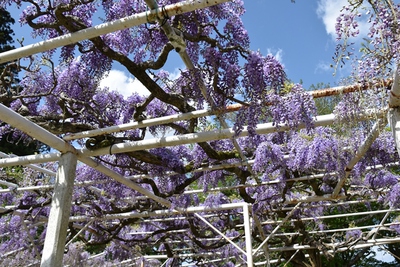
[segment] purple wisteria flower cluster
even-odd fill
[[[183,263],[208,266],[238,266],[244,262],[245,236],[242,203],[250,204],[252,241],[257,246],[273,232],[268,243],[271,257],[294,262],[300,266],[321,266],[322,260],[331,260],[337,244],[354,246],[366,236],[365,229],[382,219],[372,215],[359,219],[356,215],[334,218],[339,214],[363,212],[389,208],[396,209],[400,206],[399,159],[391,132],[384,128],[361,158],[357,151],[369,135],[372,123],[357,121],[359,114],[369,108],[386,108],[386,89],[376,81],[388,77],[388,69],[397,63],[399,31],[399,5],[389,1],[351,1],[337,20],[338,46],[336,58],[339,62],[352,55],[350,39],[360,35],[360,20],[367,16],[369,25],[368,43],[363,46],[363,54],[351,80],[374,85],[371,91],[346,94],[333,111],[338,119],[333,125],[316,127],[318,109],[312,96],[301,84],[291,84],[282,64],[275,57],[250,50],[250,39],[241,18],[245,11],[243,1],[235,0],[222,4],[169,17],[159,23],[152,22],[96,37],[28,58],[20,63],[29,62],[23,69],[18,91],[0,95],[4,105],[61,138],[76,133],[134,122],[141,128],[70,142],[81,151],[109,148],[107,155],[98,156],[94,159],[172,205],[168,208],[80,162],[77,167],[64,260],[66,266],[112,266],[125,263],[137,266],[179,266]],[[34,265],[40,262],[56,176],[26,167],[3,167],[0,182],[0,266]],[[124,0],[118,1],[61,1],[9,0],[0,2],[0,7],[16,6],[21,8],[20,24],[31,26],[33,37],[47,39],[86,29],[101,22],[108,22],[149,11],[145,1]],[[133,89],[128,96],[101,86],[101,82],[116,65],[143,85],[148,92],[142,95]],[[50,148],[6,124],[0,123],[0,149],[12,140],[14,145],[35,144],[34,152],[48,152]],[[173,72],[168,71],[171,58],[176,58],[174,46],[165,33],[167,27],[186,42],[186,54],[180,53],[194,65]],[[212,119],[191,117],[181,121],[168,120],[164,124],[148,126],[139,125],[145,120],[191,113],[204,108],[216,114]],[[166,140],[175,140],[173,146],[159,146],[111,155],[113,145],[131,142],[136,145],[146,144],[149,138],[159,138],[159,144]],[[223,119],[231,126],[235,140],[229,139],[209,141],[206,137],[212,134],[222,138]],[[381,234],[386,238],[397,236],[398,223],[394,213],[384,222],[392,225]],[[257,135],[257,125],[270,122],[273,126],[269,134]],[[159,13],[164,12],[163,6],[182,2],[175,0],[159,0]],[[57,172],[57,163],[38,164],[52,172]],[[295,253],[287,251],[295,246],[312,247]],[[191,137],[201,141],[191,144],[178,144],[177,139],[187,142]],[[221,237],[215,229],[221,232],[238,247]],[[259,253],[254,256],[255,260],[264,261],[264,256]],[[219,209],[223,205],[238,205],[228,209]],[[183,209],[197,207],[195,214]],[[245,128],[249,136],[242,136]],[[357,164],[348,165],[356,158]],[[227,110],[237,110],[226,115]],[[106,146],[98,147],[105,140]]]
[[[380,78],[392,77],[393,66],[399,65],[398,54],[400,50],[399,27],[399,23],[398,18],[400,14],[400,5],[392,1],[349,1],[349,4],[342,9],[341,13],[336,22],[336,32],[339,43],[336,50],[335,59],[338,64],[344,64],[347,59],[356,58],[358,67],[357,75],[358,81],[373,83],[378,83]],[[363,38],[364,42],[360,45],[354,37]],[[361,54],[355,54],[355,49],[360,50]],[[363,32],[365,27],[369,31]]]

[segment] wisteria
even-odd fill
[[[345,253],[353,267],[370,252],[368,240],[394,240],[383,244],[388,248],[400,237],[400,210],[399,158],[392,131],[379,126],[377,138],[370,138],[373,125],[387,110],[389,88],[384,83],[398,63],[400,5],[390,1],[349,1],[335,22],[338,45],[334,57],[339,67],[348,59],[356,59],[350,80],[370,89],[349,93],[339,93],[340,102],[331,110],[334,119],[321,116],[312,94],[300,84],[292,83],[279,59],[250,49],[250,39],[241,18],[245,11],[243,1],[237,0],[173,16],[165,16],[165,6],[181,2],[174,0],[158,0],[157,20],[129,28],[98,36],[18,61],[20,80],[16,89],[6,91],[2,81],[11,74],[0,66],[0,99],[2,104],[60,138],[66,138],[82,162],[77,164],[63,263],[68,266],[222,266],[239,266],[247,261],[247,237],[252,239],[254,261],[262,262],[277,259],[271,266],[320,266],[336,257],[337,253]],[[40,263],[59,163],[41,163],[31,166],[4,167],[1,171],[0,188],[0,266],[36,265]],[[91,26],[150,11],[149,1],[51,1],[0,1],[1,8],[20,7],[19,23],[32,28],[32,36],[39,40],[52,38],[86,29]],[[54,149],[1,121],[0,128],[0,150],[24,156],[33,154],[54,155]],[[148,91],[142,95],[134,87],[127,96],[100,85],[115,66],[122,68]],[[84,163],[83,156],[96,154],[93,165],[105,166],[129,182],[123,184]],[[362,32],[360,23],[368,23],[368,32],[359,54],[352,50]],[[130,129],[92,135],[90,131],[135,123]],[[176,53],[186,62],[173,71],[168,67]],[[153,198],[146,196],[127,186],[130,182],[151,193]],[[188,142],[202,134],[214,135],[215,140]],[[173,38],[182,38],[186,51],[175,48]],[[211,116],[199,117],[194,112],[207,108]],[[249,205],[250,223],[246,221],[244,205]],[[164,122],[151,124],[151,120],[168,116]],[[191,118],[178,120],[170,117],[189,114]],[[269,134],[259,134],[260,127],[269,127]],[[133,150],[119,154],[130,143]],[[156,145],[142,149],[152,142]],[[73,136],[83,134],[84,138]]]
[[[399,4],[392,1],[361,1],[349,1],[349,4],[343,8],[341,13],[336,22],[336,27],[337,39],[340,41],[337,47],[335,55],[338,64],[343,65],[348,59],[355,58],[355,49],[359,49],[363,53],[360,56],[362,60],[358,60],[359,70],[356,77],[363,82],[378,82],[377,78],[384,78],[392,75],[392,66],[398,65],[399,37]],[[363,43],[355,42],[354,37],[359,37],[361,29],[361,24],[368,28],[367,36],[360,36],[365,39]]]

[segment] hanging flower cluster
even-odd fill
[[[83,164],[78,164],[73,195],[67,248],[64,259],[66,265],[87,265],[109,266],[127,261],[131,265],[158,266],[178,266],[184,262],[212,266],[206,259],[221,261],[220,266],[236,266],[242,263],[243,256],[237,248],[214,232],[212,226],[221,231],[241,248],[245,249],[243,211],[239,208],[210,211],[227,204],[244,203],[252,204],[254,242],[262,242],[261,235],[278,230],[270,239],[278,246],[306,245],[319,248],[324,253],[331,253],[327,243],[348,244],[365,236],[359,229],[348,230],[336,235],[330,235],[325,231],[337,222],[324,218],[326,214],[347,212],[352,209],[372,210],[372,207],[398,208],[400,204],[399,174],[394,164],[399,160],[391,133],[383,129],[364,156],[352,169],[346,168],[368,135],[371,124],[364,122],[351,124],[365,108],[385,107],[386,89],[376,83],[374,92],[347,94],[334,111],[340,122],[328,127],[315,127],[317,109],[311,95],[299,84],[290,84],[281,63],[273,56],[251,51],[249,37],[240,17],[245,11],[243,1],[235,1],[170,17],[161,23],[149,23],[93,38],[49,52],[32,60],[21,80],[19,93],[3,96],[5,105],[58,136],[166,116],[194,115],[197,109],[207,108],[217,113],[231,104],[239,103],[243,106],[238,112],[227,115],[235,132],[235,140],[200,141],[194,144],[136,150],[120,154],[95,157],[97,161],[171,204],[169,208]],[[55,177],[23,167],[3,168],[0,192],[0,261],[9,266],[35,264],[42,251]],[[33,37],[50,38],[85,29],[93,24],[97,16],[107,22],[148,11],[145,1],[42,1],[0,1],[1,8],[11,4],[26,6],[19,21],[33,28]],[[368,1],[372,5],[367,15],[370,23],[368,38],[354,79],[364,83],[386,77],[388,72],[382,67],[397,63],[399,48],[399,6],[391,1]],[[115,143],[145,144],[148,138],[179,139],[198,137],[200,132],[218,133],[224,125],[220,120],[211,121],[193,118],[145,127],[115,134]],[[339,42],[336,57],[338,62],[351,55],[349,39],[360,35],[361,4],[367,1],[351,1],[351,5],[343,9],[336,25]],[[149,92],[141,96],[134,87],[130,96],[126,97],[99,84],[114,65],[122,68],[136,79],[132,86],[143,85]],[[167,24],[186,44],[186,60],[191,59],[193,66],[172,73],[166,70],[175,50],[163,28]],[[16,145],[35,141],[6,124],[0,124],[0,146],[11,137]],[[257,125],[261,123],[272,123],[276,128],[273,134],[257,135]],[[344,182],[336,205],[329,206],[327,200],[343,178]],[[303,263],[306,257],[300,250],[297,255],[283,253],[279,257]],[[158,11],[163,12],[162,6],[182,2],[175,0],[161,0]],[[168,259],[152,260],[144,255],[166,254]],[[198,205],[198,213],[182,213],[182,209]],[[340,228],[351,228],[352,221],[339,222]],[[341,206],[341,199],[361,205],[354,208],[349,204]],[[72,143],[84,149],[86,139]],[[190,253],[191,257],[178,259],[179,252]],[[48,164],[40,166],[56,171],[57,165]],[[277,222],[289,215],[289,219],[277,228]],[[19,192],[14,187],[27,187]],[[35,151],[40,152],[42,147],[40,143]],[[198,217],[207,218],[209,225]],[[398,231],[398,223],[391,226]]]

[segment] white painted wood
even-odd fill
[[[8,62],[17,59],[25,57],[59,47],[75,43],[120,30],[140,25],[150,21],[155,21],[158,17],[162,19],[166,17],[171,17],[176,15],[219,4],[230,1],[228,0],[215,0],[211,1],[207,0],[199,0],[193,1],[189,0],[163,7],[162,10],[152,10],[148,12],[143,12],[110,22],[105,23],[79,31],[36,43],[34,44],[11,50],[6,52],[0,53],[0,63]]]
[[[363,143],[357,150],[354,156],[353,157],[346,166],[345,169],[345,175],[338,182],[332,193],[332,198],[334,199],[338,197],[345,183],[350,175],[353,168],[363,157],[368,150],[384,128],[386,124],[386,120],[382,119],[384,118],[379,118],[374,125],[369,134],[365,139]]]
[[[61,153],[55,152],[51,152],[53,153],[39,154],[24,156],[17,156],[8,158],[4,158],[0,159],[0,167],[14,166],[19,165],[27,165],[35,163],[36,164],[41,163],[54,162],[60,159]]]
[[[394,74],[392,87],[390,92],[389,101],[389,105],[391,108],[395,108],[400,106],[400,82],[399,71],[400,71],[399,67],[395,70]]]
[[[299,208],[301,203],[298,203],[286,216],[275,228],[264,241],[260,244],[256,250],[254,250],[253,255],[255,255],[266,243],[267,245],[268,240],[273,237],[273,236],[286,221],[288,221],[293,214],[295,210]]]
[[[181,135],[131,142],[127,142],[113,145],[111,149],[112,154],[129,152],[166,146],[171,146],[231,138],[235,135],[233,129],[229,128],[219,130]],[[31,136],[48,145],[58,150],[63,151],[70,149],[73,151],[74,148],[63,140],[58,138],[39,126],[27,120],[15,112],[0,104],[0,119],[14,127],[23,131],[35,126],[36,131]],[[49,162],[58,160],[60,153],[49,153],[45,154],[33,155],[0,159],[0,167]],[[67,140],[86,137],[118,131],[126,130],[132,125],[125,125],[129,127],[113,127],[101,129],[94,131],[84,132],[73,136]],[[290,128],[282,124],[277,127],[271,123],[264,123],[257,126],[256,132],[259,134],[265,134],[285,131]],[[361,121],[370,119],[383,117],[386,112],[385,110],[368,110],[358,115],[357,120]],[[77,152],[79,157],[84,157],[105,155],[110,153],[110,147],[98,149],[94,151],[83,149]],[[314,126],[325,126],[333,124],[335,119],[334,114],[316,116]],[[155,125],[154,122],[149,120],[149,124],[142,125],[136,124],[131,128],[145,127],[143,126]],[[188,119],[185,117],[173,118],[168,118],[167,122]],[[247,136],[248,133],[246,126],[239,136]],[[305,124],[299,124],[298,129],[304,128]],[[161,124],[162,117],[157,119],[157,122]],[[21,122],[16,125],[16,121]],[[51,145],[48,140],[52,140]],[[186,114],[191,116],[194,114]],[[198,112],[203,114],[203,111]]]
[[[388,113],[388,121],[390,125],[393,135],[395,142],[396,147],[399,154],[400,156],[400,112],[399,108],[391,108]]]
[[[243,206],[243,218],[244,222],[245,238],[246,254],[247,262],[247,266],[249,267],[253,267],[253,262],[252,243],[251,227],[250,222],[249,205],[248,203],[244,203]]]
[[[146,196],[167,207],[171,207],[171,202],[164,198],[158,196],[153,193],[149,190],[142,187],[138,184],[126,178],[122,175],[112,170],[89,157],[86,157],[81,154],[77,154],[80,161],[93,168],[121,183],[134,190]]]
[[[179,114],[170,115],[156,118],[152,118],[148,119],[138,122],[132,122],[124,124],[117,125],[104,128],[85,131],[78,133],[70,133],[62,138],[67,141],[72,140],[91,137],[99,135],[108,134],[134,129],[153,126],[176,122],[196,118],[214,115],[229,113],[237,111],[244,107],[240,104],[233,104],[235,105],[230,105],[224,108],[220,108],[213,110],[199,110],[191,112]],[[353,85],[351,86],[342,86],[334,87],[329,89],[330,95],[336,95],[346,93],[347,91],[354,92],[351,89],[355,87],[360,87],[357,85]],[[323,90],[317,90],[313,91],[309,91],[309,94],[314,97],[321,97]],[[318,120],[318,116],[316,119]]]
[[[70,152],[69,152],[62,155],[59,162],[59,166],[56,178],[56,183],[52,200],[51,207],[44,246],[42,254],[41,267],[61,267],[64,253],[64,249],[70,213],[73,188],[77,162],[77,156]]]
[[[49,146],[58,150],[63,153],[68,152],[72,152],[78,157],[80,161],[125,185],[154,200],[168,207],[172,206],[170,202],[162,198],[157,196],[150,191],[142,187],[96,161],[86,155],[84,155],[75,149],[72,145],[22,116],[14,111],[1,104],[0,105],[0,119],[12,126],[19,129]],[[3,161],[7,162],[8,166],[16,165],[18,164],[33,163],[34,162],[30,160],[22,162],[22,160],[30,159],[38,156],[28,156],[26,157],[17,157],[4,159],[0,159],[0,162]],[[48,154],[40,154],[37,158],[42,159]],[[58,156],[58,153],[53,155]]]
[[[96,156],[110,154],[123,153],[148,149],[188,144],[216,140],[229,139],[235,137],[235,131],[231,128],[224,129],[220,129],[211,131],[187,134],[150,139],[115,144],[110,149],[109,147],[101,148],[95,150],[81,149],[79,151],[82,155],[91,157]],[[266,123],[262,124],[258,124],[256,130],[255,130],[257,134],[267,134],[275,132],[281,132],[289,130],[291,128],[284,124],[280,124],[278,128],[274,123]],[[378,118],[386,116],[386,110],[368,110],[358,115],[358,120],[367,120],[373,118]],[[314,124],[316,126],[325,126],[333,124],[335,120],[335,114],[327,114],[329,115],[316,116]],[[249,133],[246,126],[238,136],[239,137],[248,136]],[[298,129],[304,128],[307,126],[303,123],[298,125]],[[0,160],[0,167],[3,166],[2,160]]]
[[[237,249],[244,254],[247,254],[245,253],[247,252],[242,249],[236,244],[228,237],[215,227],[209,222],[207,220],[197,213],[195,213],[193,214],[205,223],[216,232],[226,240],[230,243]]]
[[[56,176],[56,172],[54,172],[45,168],[35,165],[31,164],[27,164],[29,165],[25,165],[28,167],[39,172],[44,173],[42,174],[47,174],[54,177]],[[13,154],[8,154],[1,152],[0,153],[0,157],[5,158],[17,157],[17,155]]]
[[[56,149],[63,153],[71,151],[75,152],[75,148],[71,145],[55,135],[24,117],[0,103],[0,120],[20,130],[51,147]]]

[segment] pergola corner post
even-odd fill
[[[388,112],[388,121],[390,125],[397,150],[399,155],[400,155],[400,111],[398,107],[394,108],[390,108]]]
[[[53,195],[44,245],[41,262],[41,267],[61,267],[63,258],[68,224],[69,220],[74,182],[77,162],[77,156],[71,152],[63,153],[60,159],[56,178],[56,182]]]
[[[253,267],[254,265],[253,266],[252,240],[251,227],[250,223],[249,204],[244,202],[243,207],[244,229],[245,231],[245,242],[246,250],[247,266],[249,267]]]
[[[400,156],[400,109],[399,111],[400,105],[400,83],[399,70],[400,72],[399,65],[395,70],[392,87],[390,92],[389,101],[389,106],[390,108],[388,112],[388,121],[390,125],[393,135],[395,142],[396,147],[399,154]]]

